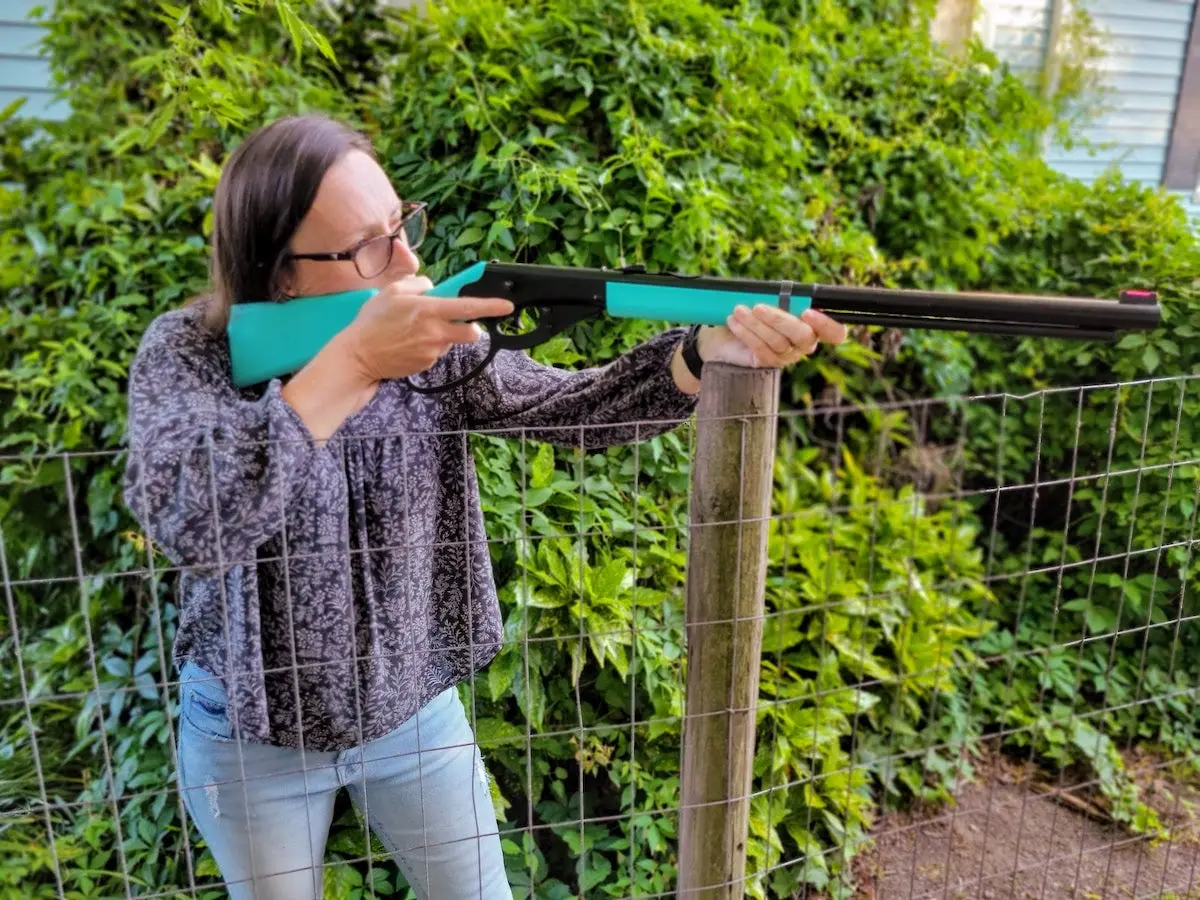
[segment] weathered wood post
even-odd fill
[[[698,900],[743,898],[761,648],[768,533],[780,379],[778,369],[758,370],[717,364],[705,367],[704,384],[697,411],[697,436],[692,481],[686,601],[687,675],[683,743],[678,896]]]

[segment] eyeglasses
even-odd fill
[[[427,229],[426,203],[419,201],[405,201],[402,205],[402,218],[397,228],[391,232],[366,239],[343,251],[319,253],[288,254],[288,258],[321,261],[353,261],[360,276],[366,280],[376,277],[385,271],[392,261],[396,238],[401,237],[409,249],[416,250],[423,242]]]

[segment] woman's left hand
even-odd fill
[[[775,368],[793,365],[814,352],[820,344],[840,345],[846,338],[847,331],[844,325],[815,310],[806,310],[799,316],[770,305],[762,304],[752,308],[740,306],[727,318],[727,326],[702,329],[697,341],[697,351],[704,362],[723,362],[738,366],[758,368]]]

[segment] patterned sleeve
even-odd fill
[[[236,392],[223,369],[223,345],[174,313],[157,320],[146,333],[130,372],[128,403],[129,454],[124,481],[124,500],[144,530],[174,563],[213,572],[254,561],[257,549],[281,530],[287,510],[301,496],[321,500],[316,494],[338,490],[332,454],[316,446],[302,420],[282,397],[280,381],[273,381],[259,400],[246,400]]]
[[[484,371],[460,389],[470,429],[525,429],[528,437],[554,444],[592,449],[643,440],[669,431],[691,415],[699,397],[680,391],[671,372],[671,359],[686,330],[673,328],[651,338],[603,366],[574,371],[545,366],[518,351],[500,351]],[[462,373],[487,351],[487,333],[469,349]]]

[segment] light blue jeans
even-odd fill
[[[319,900],[322,894],[324,852],[338,790],[346,786],[358,812],[381,841],[421,900],[511,900],[486,772],[456,690],[445,691],[397,729],[378,739],[343,752],[313,752],[235,740],[227,709],[227,698],[221,682],[190,662],[181,671],[178,775],[186,808],[214,856],[232,900]]]

